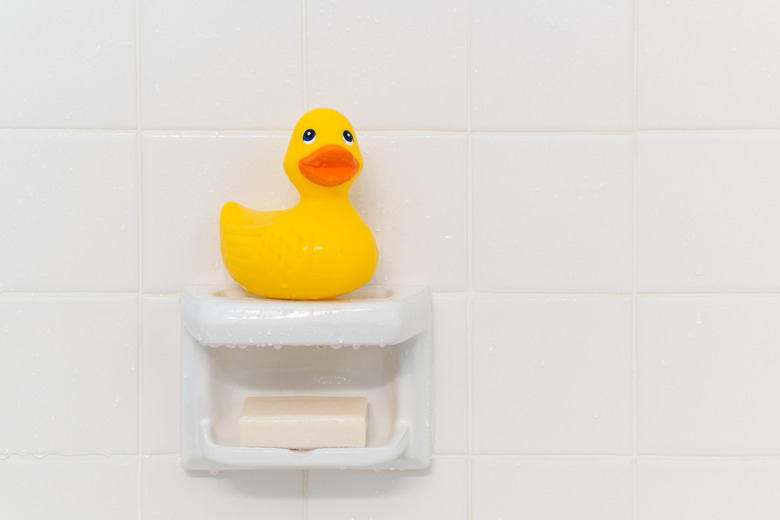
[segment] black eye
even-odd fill
[[[316,136],[316,132],[312,129],[308,129],[304,132],[303,136],[303,140],[305,144],[310,144],[315,141]]]
[[[345,141],[348,145],[352,145],[354,140],[354,139],[352,135],[349,131],[350,130],[345,130],[343,133],[343,137]]]

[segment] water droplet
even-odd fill
[[[546,364],[547,364],[545,359],[543,359],[539,362],[539,366],[542,367],[546,366]]]
[[[696,325],[702,325],[703,323],[703,316],[701,312],[697,312],[696,315]]]
[[[335,386],[345,384],[351,382],[347,377],[339,375],[317,375],[313,377],[313,381],[324,386]]]
[[[600,417],[600,410],[599,408],[595,408],[593,411],[593,418],[596,419]]]

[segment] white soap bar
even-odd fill
[[[239,447],[268,447],[294,449],[309,449],[331,447],[366,447],[366,424],[367,402],[365,397],[286,396],[281,397],[249,397],[245,400],[242,414],[239,420]]]

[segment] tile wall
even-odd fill
[[[599,519],[776,518],[780,513],[780,132],[780,3],[727,0],[439,0],[415,1],[304,0],[291,2],[191,0],[14,0],[0,6],[0,407],[0,518],[211,519]],[[427,284],[435,293],[435,456],[430,470],[412,472],[308,471],[188,474],[178,466],[178,293],[186,284],[229,283],[218,253],[217,211],[228,199],[265,210],[292,206],[297,197],[280,168],[289,133],[304,110],[327,105],[345,112],[357,130],[367,165],[351,196],[377,237],[382,258],[374,284]]]

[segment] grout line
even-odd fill
[[[467,445],[468,449],[467,468],[467,519],[471,520],[474,516],[473,491],[473,369],[473,298],[474,294],[473,273],[474,266],[473,249],[473,155],[472,110],[472,47],[473,5],[471,0],[467,0],[466,13],[467,22],[466,47],[467,115],[467,227],[467,285],[466,310],[467,384]]]
[[[1,461],[11,460],[29,462],[37,464],[43,464],[64,462],[80,461],[84,462],[89,461],[110,463],[114,461],[133,462],[137,462],[138,458],[137,453],[98,453],[94,452],[74,453],[53,453],[37,454],[26,452],[22,453],[2,453]]]
[[[90,292],[85,291],[75,292],[65,290],[61,291],[3,291],[0,295],[0,299],[5,298],[45,297],[56,298],[78,298],[82,297],[99,298],[106,298],[133,297],[138,296],[138,291],[108,291],[102,292],[98,291]]]
[[[308,80],[307,73],[308,67],[307,44],[307,19],[306,15],[307,7],[306,0],[301,0],[301,73],[302,81],[301,90],[303,114],[308,113]],[[305,469],[302,472],[301,511],[301,516],[302,520],[307,520],[308,516],[308,491],[309,471]],[[284,134],[289,134],[289,131]]]
[[[638,290],[639,285],[638,268],[638,129],[638,25],[639,8],[638,0],[633,0],[632,22],[633,26],[632,43],[633,74],[632,83],[632,184],[632,291],[631,314],[631,343],[632,429],[632,455],[631,459],[632,481],[632,518],[636,520],[638,516],[638,383],[638,338],[637,334]]]
[[[555,461],[600,461],[607,460],[631,462],[635,460],[640,461],[674,461],[683,462],[744,461],[780,463],[780,453],[768,454],[650,454],[625,454],[621,455],[602,453],[589,454],[521,453],[450,453],[446,454],[432,453],[432,460],[463,460],[470,459],[483,461],[497,459],[503,460],[528,461],[550,460]],[[48,452],[41,454],[26,450],[15,452],[3,452],[0,457],[0,461],[11,460],[27,461],[41,463],[48,461],[91,460],[109,462],[116,460],[136,461],[140,458],[136,452],[119,452],[111,453],[89,452],[78,452],[66,453]],[[179,457],[179,452],[161,451],[144,457],[175,458]],[[305,478],[306,493],[308,494],[308,484],[309,470],[297,470],[306,473]],[[376,470],[388,474],[391,470]],[[396,472],[403,475],[403,470]],[[411,470],[411,475],[417,470]]]
[[[306,0],[301,0],[301,31],[302,35],[301,42],[302,49],[301,50],[302,67],[301,71],[302,79],[302,101],[303,113],[308,113],[308,77],[307,72],[308,68],[307,39],[307,20],[306,13],[307,9]]]
[[[778,133],[780,128],[766,127],[768,128],[750,127],[735,127],[729,128],[724,128],[637,128],[636,132],[639,134],[678,134],[682,135],[697,134],[752,134],[769,134]]]
[[[137,355],[136,359],[137,367],[137,479],[137,493],[136,504],[138,520],[142,520],[143,516],[143,371],[143,328],[144,324],[143,315],[144,304],[143,299],[143,206],[142,195],[143,191],[142,152],[141,73],[141,43],[141,11],[140,0],[135,0],[135,60],[136,114],[135,143],[136,147],[137,217],[137,288],[136,292],[137,302]]]
[[[703,299],[726,298],[761,298],[774,299],[780,297],[780,291],[766,291],[756,292],[744,291],[722,292],[653,292],[647,291],[623,292],[501,292],[467,290],[450,291],[432,290],[433,295],[450,296],[465,296],[480,299],[512,300],[521,299],[566,299],[589,298],[594,299],[603,298],[618,299],[638,297],[643,298],[688,298]],[[146,292],[140,291],[19,291],[11,290],[0,292],[0,299],[21,298],[128,298],[137,296],[162,298],[179,296],[180,291],[162,292],[152,291]]]
[[[0,135],[7,134],[27,134],[31,133],[40,134],[55,134],[59,135],[64,134],[88,134],[131,135],[136,135],[138,128],[118,128],[114,129],[106,128],[62,128],[44,127],[26,128],[6,127],[0,129]]]
[[[510,459],[516,461],[535,461],[544,460],[569,461],[573,460],[584,461],[588,461],[615,460],[619,461],[632,462],[635,457],[631,454],[620,455],[600,454],[522,454],[500,453],[498,454],[475,454],[471,456],[473,459],[484,460],[501,459],[505,460]]]
[[[780,291],[744,292],[654,292],[570,292],[566,293],[522,292],[497,292],[466,290],[456,291],[432,291],[432,294],[439,296],[464,296],[477,300],[483,299],[504,300],[533,299],[594,299],[605,298],[609,299],[642,298],[677,298],[700,299],[733,298],[756,298],[775,299],[780,297]],[[82,291],[78,292],[62,291],[12,291],[0,291],[0,299],[23,298],[128,298],[137,296],[163,298],[179,296],[180,291],[165,292],[121,291]]]
[[[361,136],[378,137],[439,137],[462,136],[497,137],[603,137],[648,135],[659,136],[678,136],[689,137],[693,134],[714,136],[728,134],[778,136],[780,128],[733,128],[711,129],[660,129],[594,130],[531,130],[507,131],[447,130],[421,129],[415,130],[361,130]],[[164,137],[227,137],[231,136],[276,137],[281,136],[288,137],[293,128],[279,129],[202,128],[119,128],[115,129],[97,128],[0,128],[0,135],[15,134],[92,135],[132,135],[137,134]],[[304,99],[304,110],[308,104]]]
[[[635,296],[645,298],[682,297],[689,298],[729,298],[742,297],[759,298],[763,297],[770,298],[776,298],[780,296],[780,292],[770,292],[766,291],[758,292],[653,292],[646,291],[628,292],[584,292],[558,293],[552,292],[548,293],[538,292],[503,292],[499,293],[483,291],[475,291],[473,295],[483,298],[499,299],[538,298],[560,299],[571,298],[631,298]]]
[[[558,299],[581,298],[631,298],[632,292],[584,292],[578,293],[528,292],[500,292],[478,291],[471,292],[475,298],[482,299],[518,299],[522,298],[531,299]]]
[[[570,460],[587,461],[614,460],[630,462],[643,461],[734,461],[742,460],[749,461],[757,461],[780,462],[780,454],[750,455],[741,455],[737,454],[727,455],[710,454],[706,455],[656,454],[651,455],[633,454],[620,455],[600,454],[524,454],[498,453],[496,454],[473,454],[470,458],[483,460],[498,459],[510,459],[519,461],[528,460]]]
[[[528,136],[614,136],[640,134],[654,135],[659,134],[681,135],[698,134],[780,134],[780,128],[745,128],[695,129],[683,129],[659,128],[655,129],[573,130],[553,130],[537,129],[506,131],[499,131],[422,129],[411,129],[397,130],[391,129],[361,130],[361,135],[384,136],[394,137],[403,136],[421,137],[438,136],[461,136],[465,135],[521,137]],[[142,134],[201,135],[288,135],[293,128],[183,128],[150,127],[141,129]],[[135,134],[140,128],[93,128],[89,127],[79,128],[35,127],[0,127],[0,134],[18,133],[61,134]]]
[[[361,130],[361,135],[373,136],[402,137],[426,137],[475,135],[486,136],[553,136],[557,135],[566,136],[603,136],[631,135],[631,130],[600,131],[578,130],[570,131],[551,131],[539,130],[517,131],[485,131],[425,129],[405,130],[382,129],[380,130]],[[141,130],[143,135],[180,136],[225,136],[236,135],[267,136],[289,135],[293,128],[279,129],[243,128],[156,128],[152,127]],[[0,133],[41,133],[64,134],[135,134],[139,129],[135,128],[120,128],[114,129],[94,128],[0,128]],[[308,91],[307,78],[304,78],[304,92]],[[304,109],[307,109],[308,102],[304,100]],[[780,129],[774,131],[780,132]]]

